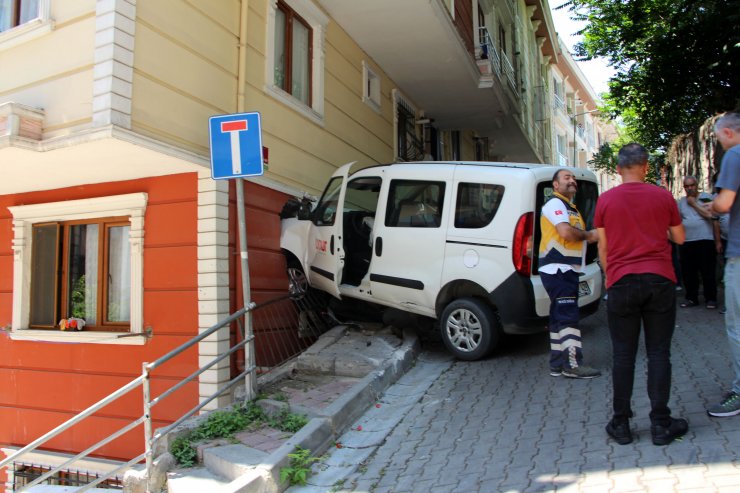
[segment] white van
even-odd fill
[[[552,193],[552,176],[559,167],[533,164],[434,161],[378,165],[353,171],[353,163],[342,166],[333,174],[316,206],[291,217],[282,216],[281,247],[286,257],[292,292],[299,295],[312,287],[340,298],[354,298],[438,320],[441,337],[448,348],[458,359],[473,360],[484,357],[496,347],[502,333],[521,334],[545,330],[550,301],[537,273],[540,209]],[[595,244],[588,247],[585,273],[581,276],[579,304],[583,316],[596,311],[601,296],[602,280]],[[590,230],[598,193],[595,175],[586,169],[574,169],[579,186],[575,201]]]

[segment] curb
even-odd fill
[[[404,329],[402,343],[384,363],[383,367],[372,371],[337,399],[270,455],[252,471],[237,478],[222,489],[220,493],[280,493],[290,485],[280,482],[280,469],[290,464],[289,454],[293,453],[297,446],[311,450],[313,456],[322,455],[342,433],[372,405],[382,393],[409,370],[421,349],[419,339],[413,331]]]

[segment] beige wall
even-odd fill
[[[318,193],[331,173],[341,164],[356,160],[363,164],[391,161],[393,157],[393,111],[391,99],[393,84],[337,24],[329,20],[324,47],[324,112],[322,121],[318,123],[283,102],[265,89],[265,74],[267,42],[268,0],[250,0],[248,16],[246,63],[245,110],[261,112],[264,145],[269,148],[268,177],[296,188]],[[237,112],[238,45],[240,2],[236,0],[202,1],[192,4],[168,0],[152,2],[138,2],[134,64],[132,127],[134,131],[204,154],[208,153],[208,118],[213,115]],[[381,79],[381,110],[377,112],[362,101],[362,60],[370,65]]]
[[[90,126],[92,117],[92,92],[95,25],[95,0],[80,0],[76,1],[51,1],[51,14],[55,27],[51,32],[0,50],[0,103],[14,102],[45,110],[44,138],[70,133]]]
[[[241,0],[139,1],[110,22],[122,22],[127,26],[116,32],[116,43],[128,36],[127,31],[134,28],[133,57],[124,52],[99,59],[131,73],[130,96],[118,97],[117,76],[100,75],[101,64],[96,65],[95,44],[104,45],[107,24],[96,18],[96,0],[51,1],[53,30],[10,47],[0,45],[0,103],[10,101],[45,110],[43,139],[69,135],[130,116],[130,123],[121,124],[139,134],[207,158],[209,154],[208,117],[235,112],[238,108],[239,43]],[[266,177],[298,190],[319,193],[330,174],[341,165],[352,160],[366,165],[394,160],[394,111],[392,93],[395,85],[338,24],[328,19],[323,46],[323,112],[314,119],[277,97],[265,85],[268,47],[268,7],[273,0],[249,0],[247,17],[246,78],[244,89],[244,111],[259,111],[262,116],[264,146],[269,147],[269,165]],[[372,68],[381,81],[381,102],[379,111],[363,102],[363,62]],[[113,113],[100,115],[101,107],[93,107],[107,102],[93,97],[100,83],[114,84],[107,96],[114,99]],[[124,17],[135,11],[135,23]],[[474,153],[465,151],[464,156],[471,159]]]
[[[196,10],[196,5],[172,0],[159,0],[155,2],[137,2],[132,107],[132,130],[188,149],[204,155],[208,155],[208,119],[211,115],[236,112],[236,84],[239,1],[225,0],[209,3],[206,16],[203,11]]]

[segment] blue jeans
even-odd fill
[[[549,316],[550,348],[550,367],[554,369],[571,368],[581,365],[582,360],[582,352],[581,333],[578,327],[580,317],[578,303],[578,290],[579,278],[578,273],[571,270],[552,275],[540,272],[541,281],[547,292],[551,302]]]
[[[651,405],[650,419],[653,424],[665,425],[669,422],[670,412],[668,405],[670,395],[671,377],[670,348],[675,325],[676,309],[675,284],[667,278],[654,274],[631,274],[623,277],[608,289],[607,307],[608,321],[613,353],[613,405],[614,419],[625,420],[632,416],[631,401],[633,387],[635,363],[642,323],[645,333],[645,343],[648,360],[647,390]]]
[[[735,393],[740,394],[740,257],[731,257],[726,260],[724,279],[725,287],[725,302],[727,310],[725,317],[725,323],[733,361],[734,373],[735,375],[732,389]]]

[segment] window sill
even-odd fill
[[[368,106],[375,112],[380,114],[381,112],[381,108],[379,103],[375,101],[370,98],[363,96],[363,102]]]
[[[42,36],[50,32],[54,29],[54,23],[50,20],[44,20],[38,18],[0,33],[0,51],[6,50],[15,46],[32,40]]]
[[[18,330],[8,331],[11,340],[23,341],[44,342],[79,344],[85,343],[92,344],[127,345],[145,345],[147,338],[145,333],[134,335],[128,332],[83,332],[28,329]]]
[[[266,85],[265,90],[270,96],[282,102],[296,111],[322,127],[325,125],[323,115],[319,113],[290,94],[276,86]]]

